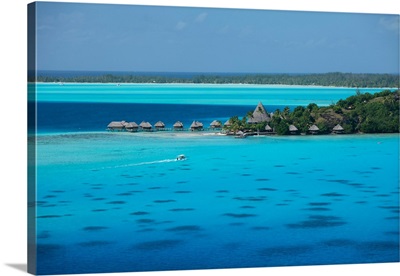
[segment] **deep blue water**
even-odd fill
[[[48,132],[67,132],[90,131],[103,131],[111,121],[133,121],[139,124],[143,121],[148,121],[153,125],[160,120],[164,122],[167,128],[171,128],[176,121],[181,121],[187,129],[194,120],[201,121],[207,128],[213,120],[219,120],[223,123],[231,117],[237,115],[240,117],[245,116],[248,111],[253,111],[255,106],[205,105],[198,105],[194,104],[190,105],[166,104],[104,103],[77,103],[55,102],[37,102],[37,124],[39,133]],[[282,106],[268,106],[268,111],[271,112]]]

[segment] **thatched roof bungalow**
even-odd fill
[[[253,116],[249,118],[247,122],[253,124],[251,123],[256,123],[267,122],[271,121],[271,118],[269,114],[266,110],[261,102],[259,102],[254,111],[252,115]]]
[[[268,124],[265,126],[265,131],[270,132],[274,131],[273,130]]]
[[[313,125],[308,129],[311,134],[317,134],[319,131],[319,129],[315,124]]]
[[[165,124],[161,121],[159,121],[154,125],[156,129],[164,129],[165,128]]]
[[[135,122],[126,122],[124,125],[126,130],[129,131],[137,131],[139,127],[139,125]]]
[[[140,126],[141,129],[146,130],[150,130],[152,129],[152,125],[148,122],[142,121],[139,126]]]
[[[289,125],[289,132],[292,134],[297,134],[298,130],[296,126],[292,124],[293,125]]]
[[[203,129],[203,125],[202,123],[197,121],[193,121],[193,122],[190,127],[190,128],[192,131],[195,130],[201,130]]]
[[[176,130],[182,130],[184,126],[182,122],[178,121],[173,125],[174,130],[175,129]]]
[[[107,129],[111,131],[117,130],[118,131],[122,131],[124,128],[125,121],[114,121],[110,122],[107,126]]]
[[[222,126],[221,127],[221,122],[216,120],[214,120],[210,125],[210,127],[214,129],[221,128]]]
[[[332,132],[336,134],[342,134],[344,132],[344,128],[339,124],[337,124],[333,129],[333,131]]]
[[[232,125],[232,124],[229,118],[224,124],[224,126],[228,127]]]

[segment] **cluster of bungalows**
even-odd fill
[[[142,121],[139,125],[135,122],[117,121],[112,121],[107,125],[107,130],[112,131],[126,131],[130,132],[145,131],[152,131],[156,130],[157,131],[170,130],[181,131],[185,130],[184,125],[181,121],[174,122],[172,129],[166,128],[165,124],[161,121],[156,122],[153,128],[153,125],[146,121]],[[193,121],[188,130],[195,131],[199,131],[204,130],[204,124],[198,121]],[[222,128],[221,122],[214,120],[210,125],[209,130],[217,130]]]
[[[235,135],[242,136],[258,134],[265,135],[276,134],[273,128],[270,127],[268,123],[272,121],[273,113],[269,114],[261,102],[259,102],[254,111],[250,117],[247,121],[247,123],[252,124],[262,123],[266,122],[267,123],[264,130],[262,130],[256,133],[248,133],[240,131]],[[308,128],[308,134],[318,134],[320,130],[317,125],[314,124]],[[332,133],[337,134],[341,134],[345,132],[343,128],[339,123],[332,129]],[[300,133],[298,129],[295,125],[291,124],[289,127],[289,133],[295,135]],[[230,120],[225,122],[224,126],[230,127],[231,123]]]
[[[205,130],[203,123],[194,120],[188,129],[184,129],[184,124],[180,121],[175,122],[172,128],[166,128],[165,124],[161,121],[156,122],[153,127],[148,121],[142,121],[139,125],[135,122],[117,121],[113,121],[108,124],[107,130],[112,131],[126,131],[130,132],[145,131],[155,131],[169,130],[180,131],[184,130],[197,131]],[[269,124],[273,118],[273,113],[269,114],[261,102],[259,102],[251,116],[248,118],[247,123],[251,124],[266,123],[264,130],[258,130],[256,133],[248,131],[239,131],[236,133],[227,133],[243,137],[251,135],[269,135],[276,134],[273,128]],[[206,130],[218,130],[222,129],[222,125],[220,121],[214,120]],[[308,128],[308,134],[318,134],[320,131],[317,125],[314,124]],[[345,133],[343,128],[339,123],[332,129],[332,133],[337,134]],[[289,133],[295,135],[301,133],[295,125],[291,124],[289,127]],[[225,127],[230,127],[232,122],[228,119],[224,124]]]

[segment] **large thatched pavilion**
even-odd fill
[[[270,122],[271,120],[271,118],[269,114],[261,102],[259,102],[254,111],[252,115],[248,120],[247,122],[253,124],[251,123],[257,124],[255,123]]]

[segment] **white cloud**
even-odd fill
[[[200,14],[196,17],[195,22],[196,22],[200,23],[204,21],[205,21],[206,17],[207,19],[208,13],[205,12]]]
[[[183,30],[187,25],[187,23],[182,21],[180,21],[176,24],[175,29],[179,30]]]

